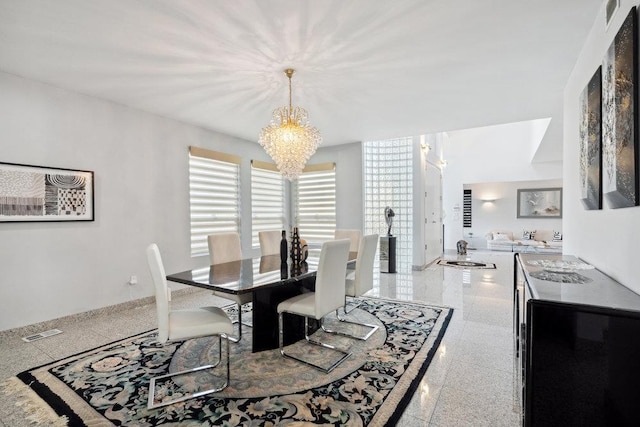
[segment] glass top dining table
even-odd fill
[[[253,319],[252,342],[254,352],[278,347],[278,335],[277,304],[295,295],[313,290],[319,261],[320,250],[312,249],[306,261],[298,265],[293,265],[290,260],[285,264],[281,263],[280,255],[270,255],[244,259],[237,261],[212,265],[167,275],[166,280],[228,294],[242,294],[251,293],[253,297],[252,315]],[[357,253],[350,252],[348,268],[354,268]],[[292,337],[304,336],[304,330],[292,333]],[[294,324],[292,328],[299,329]]]

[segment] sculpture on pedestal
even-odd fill
[[[388,206],[386,206],[384,212],[385,222],[386,222],[388,226],[388,230],[387,235],[391,237],[391,230],[393,222],[393,218],[395,217],[395,214],[393,210]]]

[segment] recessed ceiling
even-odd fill
[[[308,109],[312,125],[320,129],[326,145],[398,137],[551,117],[561,111],[562,91],[601,5],[601,0],[478,0],[462,1],[404,0],[393,1],[371,0],[300,1],[238,0],[231,1],[119,0],[0,0],[0,70],[257,142],[260,129],[268,123],[273,109],[287,103],[287,79],[282,70],[288,67],[297,69],[293,81],[293,103]]]

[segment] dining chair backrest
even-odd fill
[[[240,238],[238,232],[229,232],[227,233],[216,233],[208,236],[208,245],[211,264],[220,264],[228,262],[241,260],[242,256]]]
[[[373,234],[371,235],[363,236],[360,241],[356,262],[354,284],[355,292],[355,296],[360,296],[367,292],[373,288],[373,270],[378,239],[378,234]]]
[[[350,245],[349,252],[356,252],[359,246],[361,235],[361,231],[357,229],[336,229],[334,235],[334,240],[349,239],[350,241]]]
[[[156,303],[158,326],[158,342],[165,343],[169,337],[169,289],[167,284],[165,271],[158,246],[155,243],[148,246],[146,251],[148,263],[155,289]]]
[[[349,256],[349,240],[345,239],[324,242],[322,246],[316,275],[315,294],[315,311],[316,319],[319,319],[329,313],[344,305],[345,301],[345,281],[346,269]]]
[[[269,231],[261,231],[258,233],[261,252],[262,256],[280,254],[280,244],[282,237],[282,232],[278,230],[271,230]]]

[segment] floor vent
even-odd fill
[[[31,342],[45,338],[62,333],[62,331],[58,329],[51,329],[53,330],[49,330],[25,337],[21,339],[26,342]]]

